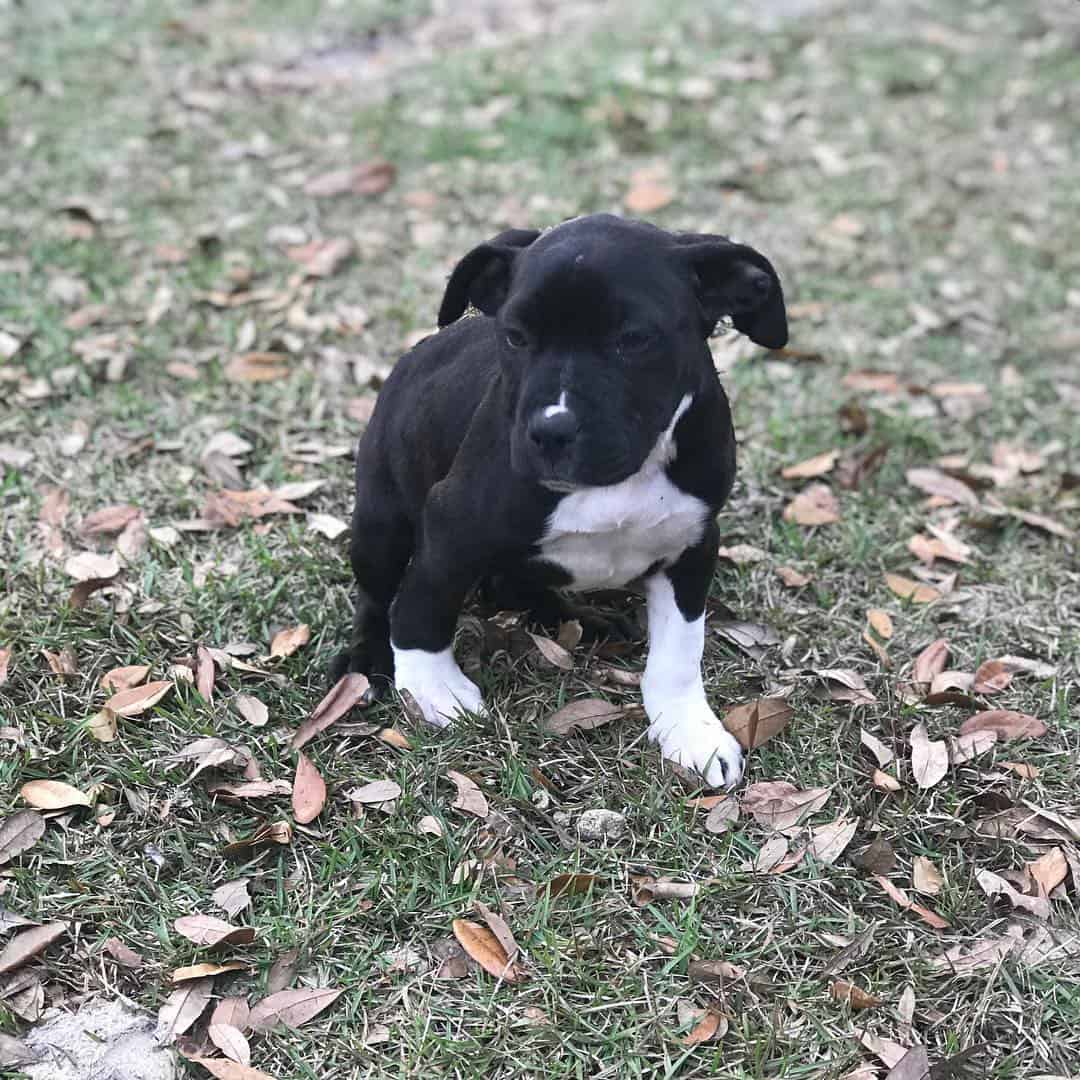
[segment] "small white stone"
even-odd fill
[[[579,837],[585,840],[612,840],[620,838],[626,827],[626,820],[624,816],[617,812],[605,809],[590,809],[581,814],[577,822],[577,830]]]

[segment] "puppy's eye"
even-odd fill
[[[528,346],[528,339],[525,333],[517,328],[509,327],[504,330],[504,337],[508,346],[513,349],[522,349]]]
[[[630,353],[644,351],[653,341],[653,336],[648,330],[640,328],[622,330],[617,339],[617,346],[621,352]]]

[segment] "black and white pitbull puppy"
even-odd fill
[[[469,252],[452,271],[439,314],[440,329],[401,359],[386,382],[358,450],[351,555],[358,592],[352,643],[336,664],[410,692],[428,722],[443,727],[457,712],[482,712],[481,693],[455,662],[451,642],[467,592],[482,579],[509,582],[520,607],[544,607],[557,587],[584,590],[621,586],[643,576],[647,600],[649,650],[642,686],[649,736],[669,759],[698,773],[711,786],[733,785],[742,777],[742,751],[709,706],[701,676],[705,604],[717,555],[716,513],[730,493],[736,464],[731,414],[705,341],[723,316],[758,344],[779,349],[788,338],[781,284],[770,262],[753,249],[714,235],[673,234],[645,223],[599,214],[571,220],[547,231],[509,230]],[[482,316],[460,318],[471,303]]]

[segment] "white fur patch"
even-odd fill
[[[541,558],[559,566],[572,576],[571,588],[586,589],[621,586],[646,572],[654,563],[668,564],[701,539],[709,509],[703,501],[678,489],[668,478],[664,468],[675,457],[674,428],[693,399],[687,394],[677,407],[671,421],[638,472],[618,484],[575,490],[563,497],[550,518],[540,544]]]
[[[479,689],[460,669],[450,648],[435,652],[418,649],[402,649],[392,646],[395,666],[395,686],[399,691],[407,690],[416,702],[427,722],[436,727],[446,727],[455,715],[464,712],[483,713],[483,703]]]
[[[569,411],[566,402],[566,393],[562,392],[556,404],[550,405],[544,408],[543,413],[544,418],[550,418]]]
[[[737,740],[725,729],[708,704],[701,675],[701,664],[704,642],[704,615],[688,623],[677,606],[672,585],[666,573],[652,575],[646,582],[649,637],[649,651],[642,683],[643,702],[650,721],[648,737],[659,745],[664,757],[700,774],[710,787],[734,786],[742,776],[743,754]]]

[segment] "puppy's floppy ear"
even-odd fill
[[[698,234],[676,235],[678,256],[686,262],[694,276],[694,283],[708,334],[722,317],[731,315],[735,327],[756,343],[769,348],[781,348],[787,343],[788,333],[785,304],[779,278],[770,261],[751,247],[734,243],[723,237]]]
[[[506,298],[513,264],[520,251],[534,242],[540,234],[539,230],[512,229],[504,232],[473,249],[458,262],[448,282],[438,316],[438,323],[441,328],[457,320],[471,303],[486,315],[493,315]]]

